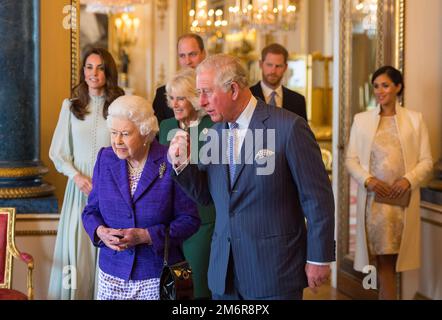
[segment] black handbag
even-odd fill
[[[167,228],[165,237],[164,258],[164,263],[160,278],[160,300],[192,300],[194,297],[193,290],[192,271],[188,262],[184,261],[172,265],[168,265],[169,233],[169,228]]]

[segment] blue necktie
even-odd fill
[[[229,163],[230,183],[232,187],[232,185],[234,180],[236,168],[235,161],[235,152],[234,152],[237,141],[236,140],[237,130],[239,126],[238,123],[234,122],[230,124],[229,141]]]
[[[269,105],[276,106],[277,106],[276,103],[276,98],[275,100],[276,92],[277,91],[272,91],[272,93],[270,95]]]

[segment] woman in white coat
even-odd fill
[[[427,129],[420,113],[403,108],[397,104],[397,96],[402,94],[404,87],[402,73],[390,66],[384,66],[373,73],[372,80],[375,96],[379,105],[375,109],[355,115],[346,156],[346,165],[351,175],[358,183],[357,206],[357,224],[356,249],[354,266],[355,270],[362,271],[364,267],[370,264],[370,257],[375,259],[378,278],[380,299],[396,299],[396,272],[420,268],[420,228],[419,207],[420,199],[419,186],[431,171],[433,165]],[[374,201],[375,195],[392,199],[400,198],[411,189],[411,197],[408,206],[391,205]]]

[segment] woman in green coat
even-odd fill
[[[174,130],[181,129],[190,131],[191,141],[191,147],[194,140],[193,136],[197,137],[193,132],[196,128],[199,136],[203,130],[211,127],[213,123],[205,113],[199,106],[196,94],[195,71],[189,68],[179,72],[166,84],[166,94],[169,107],[173,109],[174,117],[162,121],[160,125],[159,139],[161,144],[169,145],[171,139],[174,135]],[[211,299],[211,293],[208,287],[207,274],[209,262],[211,240],[215,221],[215,209],[212,204],[211,206],[198,206],[201,221],[201,225],[198,232],[184,242],[183,247],[184,254],[187,260],[190,264],[193,272],[194,292],[195,299]],[[193,146],[191,152],[192,161],[197,161]],[[198,144],[198,152],[204,142],[196,140]]]

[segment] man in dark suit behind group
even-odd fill
[[[216,221],[212,241],[208,277],[209,286],[214,299],[302,299],[303,290],[307,285],[314,290],[327,280],[330,270],[329,263],[334,260],[334,201],[330,182],[323,164],[319,147],[306,121],[292,112],[269,105],[253,96],[248,86],[247,73],[238,58],[222,54],[209,57],[197,67],[197,89],[200,105],[216,124],[205,133],[209,139],[204,146],[208,154],[200,153],[200,164],[187,163],[188,133],[183,130],[177,132],[170,145],[169,159],[175,167],[174,179],[193,199],[203,204],[214,203],[216,208]]]
[[[261,53],[260,67],[262,71],[262,80],[250,88],[251,91],[254,96],[261,99],[268,104],[274,105],[286,109],[295,113],[307,120],[306,109],[306,104],[304,96],[281,85],[284,74],[287,69],[288,52],[284,47],[279,44],[275,43],[264,48]],[[273,102],[272,100],[272,95],[275,95]]]
[[[199,35],[192,33],[181,35],[177,42],[178,62],[182,68],[187,67],[196,68],[201,61],[205,59],[206,53],[203,40]],[[165,85],[157,88],[157,89],[153,103],[153,108],[159,124],[160,124],[162,120],[174,117],[173,109],[169,108],[167,103]]]

